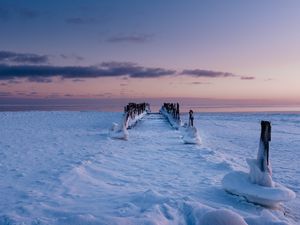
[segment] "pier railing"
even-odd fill
[[[181,124],[180,115],[180,108],[179,103],[164,103],[160,110],[160,113],[165,116],[172,127],[176,129],[180,129],[179,128]]]
[[[137,122],[149,112],[150,112],[150,107],[149,103],[128,103],[124,108],[124,125],[125,129],[129,129],[133,127]]]

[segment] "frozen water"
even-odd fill
[[[250,203],[242,198],[228,194],[222,189],[221,182],[224,175],[235,170],[248,171],[246,158],[253,158],[256,154],[260,127],[258,122],[262,119],[272,121],[273,126],[272,141],[270,145],[270,157],[272,161],[274,181],[283,184],[297,193],[300,189],[300,175],[298,163],[300,142],[300,116],[296,114],[195,114],[195,125],[202,139],[202,145],[183,145],[181,138],[181,132],[170,128],[169,124],[163,116],[158,114],[147,115],[129,131],[130,138],[126,142],[110,138],[109,133],[112,122],[120,121],[122,113],[80,112],[1,112],[0,120],[0,224],[202,224],[211,219],[210,215],[220,215],[220,219],[224,218],[224,210],[250,225],[263,224],[300,224],[300,202],[299,195],[293,200],[283,204],[281,208],[274,210]],[[187,115],[182,115],[183,119],[187,120]]]

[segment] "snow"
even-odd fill
[[[168,121],[171,126],[175,129],[179,129],[181,125],[181,121],[179,120],[175,120],[172,115],[168,113],[164,107],[163,106],[160,110],[160,112]]]
[[[146,114],[147,116],[147,112],[146,111],[142,113],[139,115],[135,115],[133,118],[129,117],[126,124],[126,128],[130,128],[129,129],[135,126],[138,121],[142,119]]]
[[[263,186],[253,183],[251,181],[248,174],[240,171],[235,171],[225,175],[222,183],[223,187],[228,191],[234,194],[240,195],[244,197],[251,202],[257,203],[263,205],[272,207],[276,207],[280,202],[292,200],[296,197],[294,192],[290,190],[279,184],[275,183],[273,187]]]
[[[206,224],[215,219],[223,224],[226,217],[231,215],[233,225],[236,220],[250,225],[263,224],[273,225],[284,224],[300,224],[300,199],[298,194],[296,199],[282,204],[280,208],[272,209],[253,204],[238,196],[231,195],[224,191],[221,185],[221,181],[225,174],[238,170],[248,172],[246,160],[256,154],[260,119],[272,120],[272,141],[270,147],[270,158],[272,162],[274,182],[283,184],[296,193],[300,191],[300,175],[298,163],[300,141],[300,117],[296,114],[218,114],[195,114],[195,125],[202,140],[202,145],[186,145],[182,143],[180,130],[171,129],[165,118],[157,113],[144,116],[129,132],[130,140],[124,141],[110,138],[110,130],[112,122],[120,121],[123,113],[80,112],[0,112],[0,224]],[[188,115],[184,114],[181,118],[187,120]]]
[[[247,224],[243,218],[241,216],[234,212],[230,211],[226,209],[218,209],[220,210],[216,210],[206,213],[203,217],[200,223],[202,225],[243,225],[247,225]]]
[[[275,185],[272,179],[271,175],[271,163],[266,167],[270,169],[270,170],[266,171],[261,171],[259,167],[259,163],[257,159],[246,159],[247,163],[248,164],[250,169],[249,173],[249,177],[251,182],[252,183],[267,187],[274,187]]]
[[[133,118],[129,117],[126,121],[126,115],[123,115],[120,123],[113,122],[109,133],[111,138],[119,139],[128,140],[129,136],[127,129],[130,129],[136,125],[138,121],[142,119],[147,113],[146,111],[138,115],[139,114],[135,115],[134,116]]]
[[[112,138],[119,139],[128,140],[129,133],[128,132],[125,126],[123,125],[119,125],[119,124],[114,122],[112,125],[112,128],[110,130],[110,137]]]
[[[199,134],[199,133],[196,127],[188,126],[186,127],[181,127],[181,129],[183,136],[183,140],[185,144],[201,144],[201,140]]]

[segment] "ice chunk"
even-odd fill
[[[204,225],[247,225],[247,224],[243,218],[238,214],[230,210],[224,209],[220,209],[212,211],[211,211],[205,214],[202,218],[199,224]]]
[[[111,130],[110,128],[110,133],[109,133],[111,138],[119,139],[128,140],[128,132],[126,128],[124,127],[126,126],[120,126],[119,124],[115,123],[113,123]]]
[[[274,187],[267,187],[252,183],[248,174],[241,171],[234,171],[224,176],[222,183],[223,188],[227,191],[233,194],[239,195],[245,197],[248,201],[252,202],[266,206],[272,207],[276,207],[279,203],[284,201],[288,201],[296,197],[295,193],[289,189],[277,183],[274,183]]]
[[[201,141],[198,131],[196,127],[189,126],[185,128],[183,128],[183,139],[184,143],[189,144],[200,144],[201,142]]]

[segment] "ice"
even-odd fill
[[[251,182],[248,174],[240,171],[230,173],[225,176],[222,183],[224,188],[229,192],[235,194],[243,196],[248,200],[252,202],[271,207],[276,207],[280,203],[284,201],[288,201],[294,199],[296,194],[292,191],[279,184],[275,183],[273,187],[262,186]]]
[[[204,224],[211,219],[223,219],[230,215],[250,225],[263,224],[273,225],[284,224],[300,224],[300,202],[299,195],[293,200],[282,204],[282,208],[272,209],[250,203],[243,198],[229,194],[222,189],[221,182],[224,175],[238,170],[247,172],[246,159],[256,155],[257,125],[261,119],[270,119],[273,123],[273,132],[271,154],[274,182],[283,184],[297,193],[300,191],[300,174],[297,160],[299,156],[300,116],[292,114],[195,114],[195,125],[202,140],[202,145],[185,145],[181,138],[182,134],[181,130],[170,129],[169,122],[160,114],[147,114],[128,131],[130,138],[126,141],[120,141],[110,138],[109,134],[112,123],[122,120],[122,113],[81,112],[0,112],[0,224],[96,224]],[[183,114],[181,118],[187,122],[188,115]]]
[[[288,201],[296,197],[295,193],[282,185],[277,183],[273,182],[272,177],[272,170],[271,165],[268,154],[269,148],[269,142],[271,133],[267,131],[271,129],[269,121],[261,121],[262,127],[260,141],[258,150],[257,159],[246,159],[250,169],[249,174],[242,172],[231,172],[223,178],[222,183],[224,189],[231,193],[243,196],[251,202],[257,203],[265,206],[272,207],[277,207],[279,203],[284,201]],[[266,145],[263,140],[268,140]]]
[[[221,210],[216,210],[206,213],[201,220],[199,224],[204,225],[247,225],[247,224],[243,218],[238,214],[232,211],[225,209],[219,209]]]
[[[112,138],[128,140],[128,136],[129,134],[126,128],[127,127],[123,125],[125,124],[119,125],[118,123],[114,123],[113,122],[112,127],[110,130],[110,137]]]
[[[172,127],[176,129],[179,129],[181,125],[181,121],[179,120],[175,120],[172,115],[167,112],[163,106],[160,110],[160,113],[165,116]]]
[[[144,112],[139,115],[134,116],[133,118],[129,117],[126,123],[126,127],[127,129],[130,128],[134,127],[138,121],[142,119],[146,114],[147,116],[147,112],[146,111]]]
[[[249,176],[251,183],[257,184],[263,186],[270,187],[274,187],[275,185],[273,181],[270,173],[266,171],[261,171],[259,167],[257,159],[246,159],[250,169],[249,174]],[[270,168],[271,168],[271,164],[267,167]]]
[[[201,140],[197,129],[196,127],[188,126],[186,127],[182,127],[181,130],[183,135],[183,139],[184,143],[189,144],[201,144]]]
[[[109,134],[111,138],[119,139],[128,140],[129,133],[128,133],[127,129],[129,129],[135,126],[137,122],[143,118],[147,113],[146,111],[138,115],[134,115],[131,119],[131,117],[126,118],[126,114],[124,115],[123,116],[121,121],[120,124],[113,122]]]

